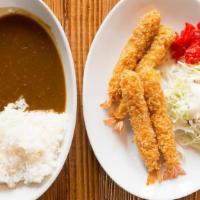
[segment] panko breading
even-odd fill
[[[139,63],[136,68],[137,73],[138,72],[143,69],[147,67],[151,67],[154,68],[160,65],[163,61],[173,41],[175,40],[176,36],[175,32],[170,28],[166,26],[161,25],[159,29],[158,35],[157,35],[152,43],[150,48],[144,56]]]
[[[160,81],[161,81],[160,72],[157,70],[149,68],[148,70],[146,67],[146,71],[140,76],[142,80],[144,89],[144,94],[148,107],[150,114],[150,116],[154,131],[155,131],[158,143],[159,150],[160,150],[163,156],[164,160],[164,172],[163,179],[169,179],[176,178],[177,176],[185,174],[184,170],[181,168],[178,154],[176,149],[175,136],[173,130],[173,126],[171,121],[167,113],[167,109],[166,102],[161,86]]]
[[[149,174],[148,178],[147,183],[153,183],[159,174],[160,168],[160,155],[157,144],[156,137],[151,124],[149,113],[146,102],[144,98],[144,91],[142,83],[137,73],[129,70],[125,70],[122,75],[120,86],[121,84],[122,96],[126,104],[127,108],[130,119],[131,125],[134,131],[134,140],[136,144],[147,169]]]
[[[171,44],[174,40],[176,36],[175,32],[170,28],[166,26],[161,25],[159,29],[158,34],[154,39],[152,43],[150,48],[138,64],[136,68],[136,71],[140,73],[147,68],[154,68],[160,65],[163,61],[168,51]],[[123,128],[123,120],[127,115],[126,107],[122,100],[119,104],[120,105],[117,105],[116,109],[113,111],[110,118],[106,120],[107,124],[112,125],[116,131],[121,132]]]
[[[150,46],[153,39],[158,32],[158,31],[160,24],[160,14],[157,10],[153,10],[145,15],[141,20],[138,25],[133,32],[123,50],[120,56],[119,60],[114,69],[111,80],[110,79],[108,91],[109,95],[109,100],[102,104],[101,106],[106,109],[107,109],[111,106],[113,102],[117,102],[119,101],[121,97],[120,80],[121,73],[126,69],[134,70],[138,62],[142,57],[146,51]]]

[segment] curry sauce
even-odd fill
[[[19,97],[23,96],[28,104],[31,110],[53,110],[57,112],[61,112],[65,111],[66,96],[64,72],[61,60],[58,51],[52,38],[42,25],[35,20],[28,16],[17,13],[13,13],[0,18],[0,110],[3,110],[4,106],[11,102],[15,102]]]

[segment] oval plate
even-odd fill
[[[163,0],[121,0],[114,8],[107,17],[98,32],[91,47],[86,64],[84,76],[83,95],[83,102],[85,123],[90,142],[97,158],[104,169],[116,183],[129,192],[142,198],[155,200],[174,199],[188,195],[196,191],[200,188],[200,172],[199,168],[200,164],[200,155],[187,148],[185,152],[185,159],[183,163],[183,167],[188,174],[174,180],[166,181],[160,184],[146,186],[147,173],[140,158],[137,150],[135,146],[132,142],[132,134],[130,130],[128,134],[118,134],[104,124],[103,120],[107,118],[107,114],[99,105],[107,99],[107,91],[108,83],[115,65],[119,57],[121,51],[133,29],[136,25],[140,17],[150,10],[154,8],[158,9],[161,13],[162,23],[171,26],[175,31],[180,31],[186,21],[196,23],[200,18],[200,2],[193,0],[190,1],[186,0],[167,1]]]
[[[70,117],[70,121],[68,129],[58,161],[58,165],[53,174],[49,177],[40,185],[36,185],[28,187],[29,186],[19,186],[14,189],[10,190],[5,187],[0,187],[0,199],[13,200],[29,200],[38,199],[53,183],[60,172],[64,164],[68,154],[71,144],[74,132],[75,124],[76,120],[77,98],[76,80],[73,60],[72,57],[70,47],[63,29],[61,25],[56,17],[46,4],[41,0],[0,0],[0,8],[5,7],[15,7],[23,9],[29,12],[38,17],[47,24],[50,28],[54,36],[56,41],[57,47],[60,53],[64,68],[65,78],[66,82],[67,98],[67,112]]]

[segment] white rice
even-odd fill
[[[0,112],[0,183],[8,184],[8,187],[15,187],[18,182],[23,182],[24,184],[37,183],[41,183],[45,177],[51,175],[58,163],[58,158],[67,129],[67,125],[69,121],[67,113],[59,114],[52,112],[33,111],[29,112],[25,111],[28,105],[26,103],[24,99],[21,99],[14,104],[9,104],[5,107],[4,111]]]

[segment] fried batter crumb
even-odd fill
[[[122,75],[121,86],[122,92],[122,96],[126,104],[131,124],[134,131],[134,140],[137,146],[143,160],[147,169],[149,174],[149,179],[148,177],[147,183],[153,183],[159,173],[160,169],[160,154],[159,152],[155,134],[151,124],[149,113],[146,102],[144,98],[144,93],[143,86],[138,74],[134,72],[129,70],[125,70]]]
[[[144,93],[150,114],[150,116],[154,131],[155,131],[158,143],[159,150],[160,150],[163,156],[164,160],[164,172],[163,179],[170,179],[175,178],[180,175],[184,175],[185,173],[183,169],[181,168],[180,163],[179,157],[176,148],[175,135],[173,131],[173,126],[171,121],[167,113],[167,109],[166,102],[161,86],[160,82],[161,80],[160,73],[158,70],[152,69],[147,70],[146,68],[146,72],[142,74],[142,78],[144,89]]]
[[[142,57],[151,44],[152,41],[155,36],[158,32],[158,31],[160,24],[160,13],[156,10],[152,10],[152,11],[146,14],[141,20],[138,25],[134,30],[123,50],[121,54],[118,62],[115,67],[113,72],[112,77],[109,83],[109,87],[108,91],[109,95],[109,102],[116,102],[121,98],[120,79],[121,74],[125,69],[129,69],[134,70],[137,64],[137,63]],[[104,108],[108,108],[110,105],[106,104],[102,104]]]

